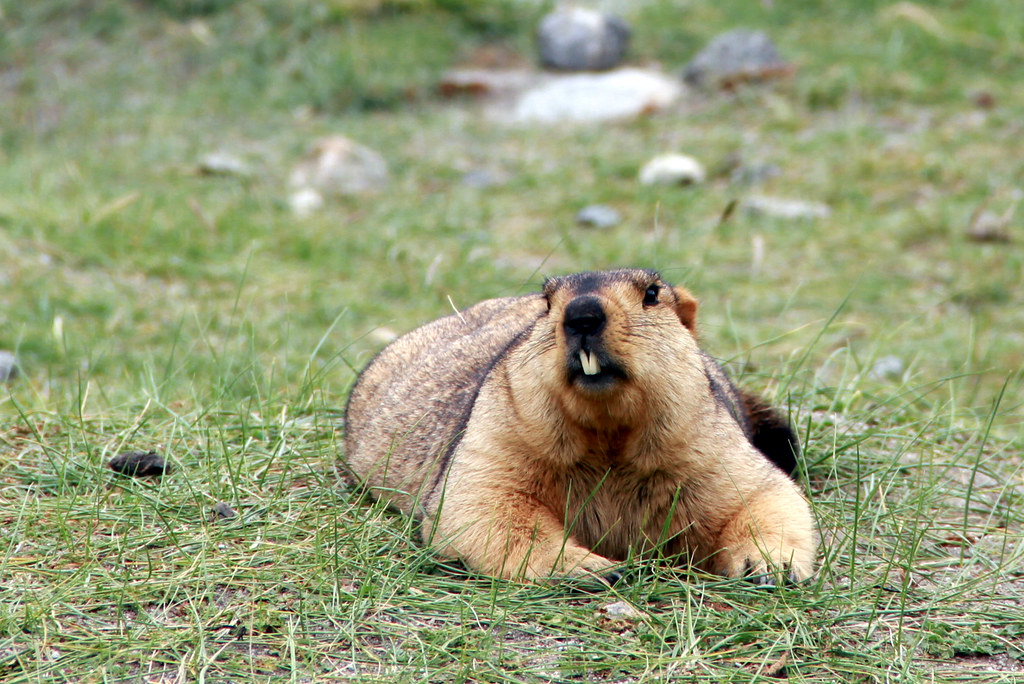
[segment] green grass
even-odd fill
[[[965,235],[970,216],[982,205],[1001,214],[1021,201],[1024,8],[1010,0],[963,3],[644,3],[628,12],[637,36],[633,58],[676,70],[715,33],[739,25],[766,27],[799,70],[792,80],[731,95],[697,96],[682,108],[630,123],[575,129],[508,128],[485,119],[472,103],[435,99],[437,73],[494,40],[528,55],[538,8],[507,2],[74,2],[0,2],[0,348],[18,353],[23,378],[0,389],[0,677],[5,681],[219,681],[542,682],[768,681],[780,673],[795,681],[1021,681],[1024,677],[1024,575],[1021,371],[1024,366],[1024,233],[1015,214],[1009,244],[974,244]],[[543,275],[622,265],[655,266],[699,295],[704,343],[747,384],[787,408],[806,445],[804,481],[823,535],[820,574],[806,586],[771,591],[641,563],[613,590],[513,585],[470,576],[417,546],[412,524],[357,497],[340,474],[341,410],[355,373],[380,346],[380,328],[398,332],[479,299],[534,289]],[[289,170],[314,138],[340,132],[384,153],[394,180],[381,195],[330,201],[320,214],[297,220],[287,207]],[[692,153],[712,171],[708,184],[688,189],[642,188],[634,180],[641,164],[663,150]],[[814,223],[785,223],[722,210],[749,192],[827,202],[833,216]],[[116,479],[104,464],[121,451],[153,448],[166,456],[175,470],[159,482]],[[196,169],[204,153],[233,152],[253,169],[245,178],[203,176]],[[575,226],[574,212],[595,201],[615,206],[625,221],[604,232]],[[728,166],[737,155],[746,163],[775,163],[782,173],[752,188],[729,182]],[[466,169],[503,171],[509,182],[480,191],[459,182]],[[885,355],[903,359],[901,377],[877,377],[870,370]],[[603,608],[624,599],[638,615],[615,620]],[[233,520],[210,519],[218,501],[239,512]],[[753,241],[764,243],[763,265],[752,268]],[[976,106],[978,93],[992,95],[994,109]]]

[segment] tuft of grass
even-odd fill
[[[208,2],[89,3],[44,0],[0,6],[0,348],[18,353],[23,378],[0,387],[0,677],[5,681],[607,681],[1019,681],[1024,670],[1021,405],[1024,256],[1014,208],[1020,199],[1024,9],[1010,0],[920,3],[637,3],[622,10],[634,25],[634,61],[677,70],[717,32],[740,25],[765,27],[799,69],[792,80],[729,94],[694,94],[679,108],[632,122],[589,128],[509,128],[487,119],[473,103],[437,100],[433,88],[438,72],[495,40],[527,54],[542,4],[443,2]],[[821,570],[811,583],[772,591],[642,561],[629,566],[630,582],[602,592],[567,585],[523,586],[472,576],[416,544],[416,525],[361,498],[341,473],[342,407],[355,374],[390,335],[484,298],[533,290],[544,275],[623,265],[654,266],[699,294],[703,341],[741,380],[787,410],[806,447],[800,473],[822,533]],[[385,154],[393,185],[379,195],[329,200],[324,212],[299,220],[287,210],[287,173],[312,140],[341,132]],[[694,154],[712,171],[708,184],[687,189],[639,187],[635,173],[648,158],[665,150]],[[735,204],[750,193],[794,197],[829,203],[830,218],[798,225],[751,215]],[[158,450],[174,469],[160,480],[120,479],[105,466],[118,452]],[[974,244],[965,229],[979,207],[1011,215],[1009,244]],[[576,210],[597,201],[619,209],[623,224],[598,232],[574,225]],[[201,175],[198,161],[214,150],[235,154],[252,170],[242,177]],[[734,163],[776,165],[781,173],[750,187],[731,180]],[[470,169],[499,170],[508,182],[481,190],[459,180]],[[876,362],[894,355],[903,372],[880,374]],[[617,618],[606,607],[622,600],[637,610]],[[217,518],[218,503],[238,514]]]

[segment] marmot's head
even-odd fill
[[[654,270],[625,269],[605,272],[583,273],[547,279],[542,292],[550,310],[536,324],[533,338],[542,346],[547,384],[574,400],[614,403],[632,396],[630,404],[643,403],[643,394],[669,392],[670,379],[679,373],[688,374],[698,357],[695,335],[696,300],[686,289],[666,284]]]

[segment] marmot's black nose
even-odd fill
[[[597,334],[604,328],[606,317],[599,299],[593,296],[581,296],[571,301],[565,309],[564,320],[563,324],[567,333],[583,336]]]

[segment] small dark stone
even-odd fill
[[[229,520],[237,517],[237,513],[231,506],[224,502],[218,502],[214,507],[212,512],[214,520]]]
[[[110,460],[109,467],[118,474],[130,477],[158,477],[170,472],[170,466],[154,451],[143,452],[138,451],[125,452]]]

